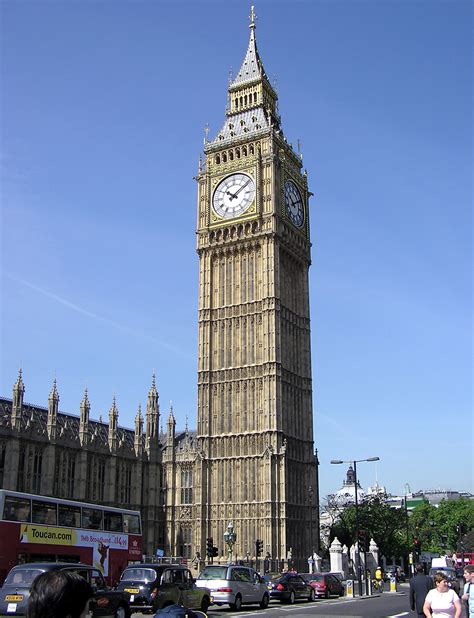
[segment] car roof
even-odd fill
[[[171,564],[149,563],[135,563],[127,565],[126,569],[131,568],[147,568],[163,570],[167,568],[175,568],[173,569],[179,568],[188,569],[189,567],[185,565],[179,564]]]
[[[30,562],[25,564],[17,565],[11,569],[18,570],[36,568],[42,568],[48,570],[55,570],[63,568],[76,568],[78,567],[90,569],[97,568],[83,563],[65,562]]]

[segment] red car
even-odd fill
[[[313,587],[316,596],[319,597],[329,598],[331,596],[344,596],[344,587],[341,581],[334,575],[330,573],[302,573],[301,576],[305,581]]]

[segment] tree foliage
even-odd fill
[[[465,551],[472,551],[472,532],[474,528],[474,501],[463,498],[456,500],[442,500],[439,506],[435,507],[427,503],[420,504],[414,509],[410,517],[410,531],[413,537],[420,540],[422,550],[441,553],[452,552],[461,552],[463,545]]]
[[[336,536],[342,544],[350,548],[357,540],[357,530],[365,530],[369,538],[375,540],[381,554],[390,560],[394,557],[405,555],[414,550],[414,539],[419,539],[421,551],[444,553],[467,551],[474,551],[474,501],[464,498],[456,500],[444,500],[436,507],[426,502],[419,505],[408,515],[403,508],[394,508],[389,505],[385,494],[365,497],[358,506],[358,526],[356,526],[355,505],[328,504],[328,508],[332,508],[333,520],[329,536],[329,545]]]
[[[357,516],[358,520],[358,529],[366,531],[369,539],[374,539],[379,548],[380,553],[390,560],[394,556],[406,554],[408,550],[407,543],[407,523],[404,510],[391,507],[387,502],[387,497],[384,493],[372,496],[368,496],[359,504]],[[340,512],[338,519],[332,527],[330,537],[330,542],[337,536],[341,543],[349,547],[355,543],[357,537],[356,514],[354,505],[349,505]]]

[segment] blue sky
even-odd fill
[[[25,401],[46,406],[53,379],[57,378],[61,411],[77,414],[85,386],[89,389],[92,418],[106,417],[115,394],[122,426],[132,427],[138,404],[143,404],[155,369],[164,423],[172,400],[179,428],[196,423],[197,283],[198,263],[195,251],[196,193],[195,176],[206,123],[213,138],[223,123],[229,69],[238,70],[247,46],[249,3],[240,1],[2,1],[1,6],[2,286],[0,394],[9,397],[20,366],[24,369]],[[363,487],[377,480],[393,492],[438,487],[472,490],[472,246],[471,225],[472,181],[472,10],[470,2],[427,0],[282,1],[257,1],[257,43],[268,75],[276,81],[284,131],[290,143],[300,139],[311,190],[312,267],[310,273],[314,394],[315,443],[319,450],[321,495],[339,488],[346,470],[330,465],[328,460],[381,456],[380,464],[360,464],[359,473]]]

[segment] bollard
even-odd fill
[[[353,580],[347,580],[346,583],[346,596],[349,597],[353,598],[354,596],[353,584]]]
[[[397,582],[396,577],[390,577],[390,587],[389,591],[392,592],[397,592]]]

